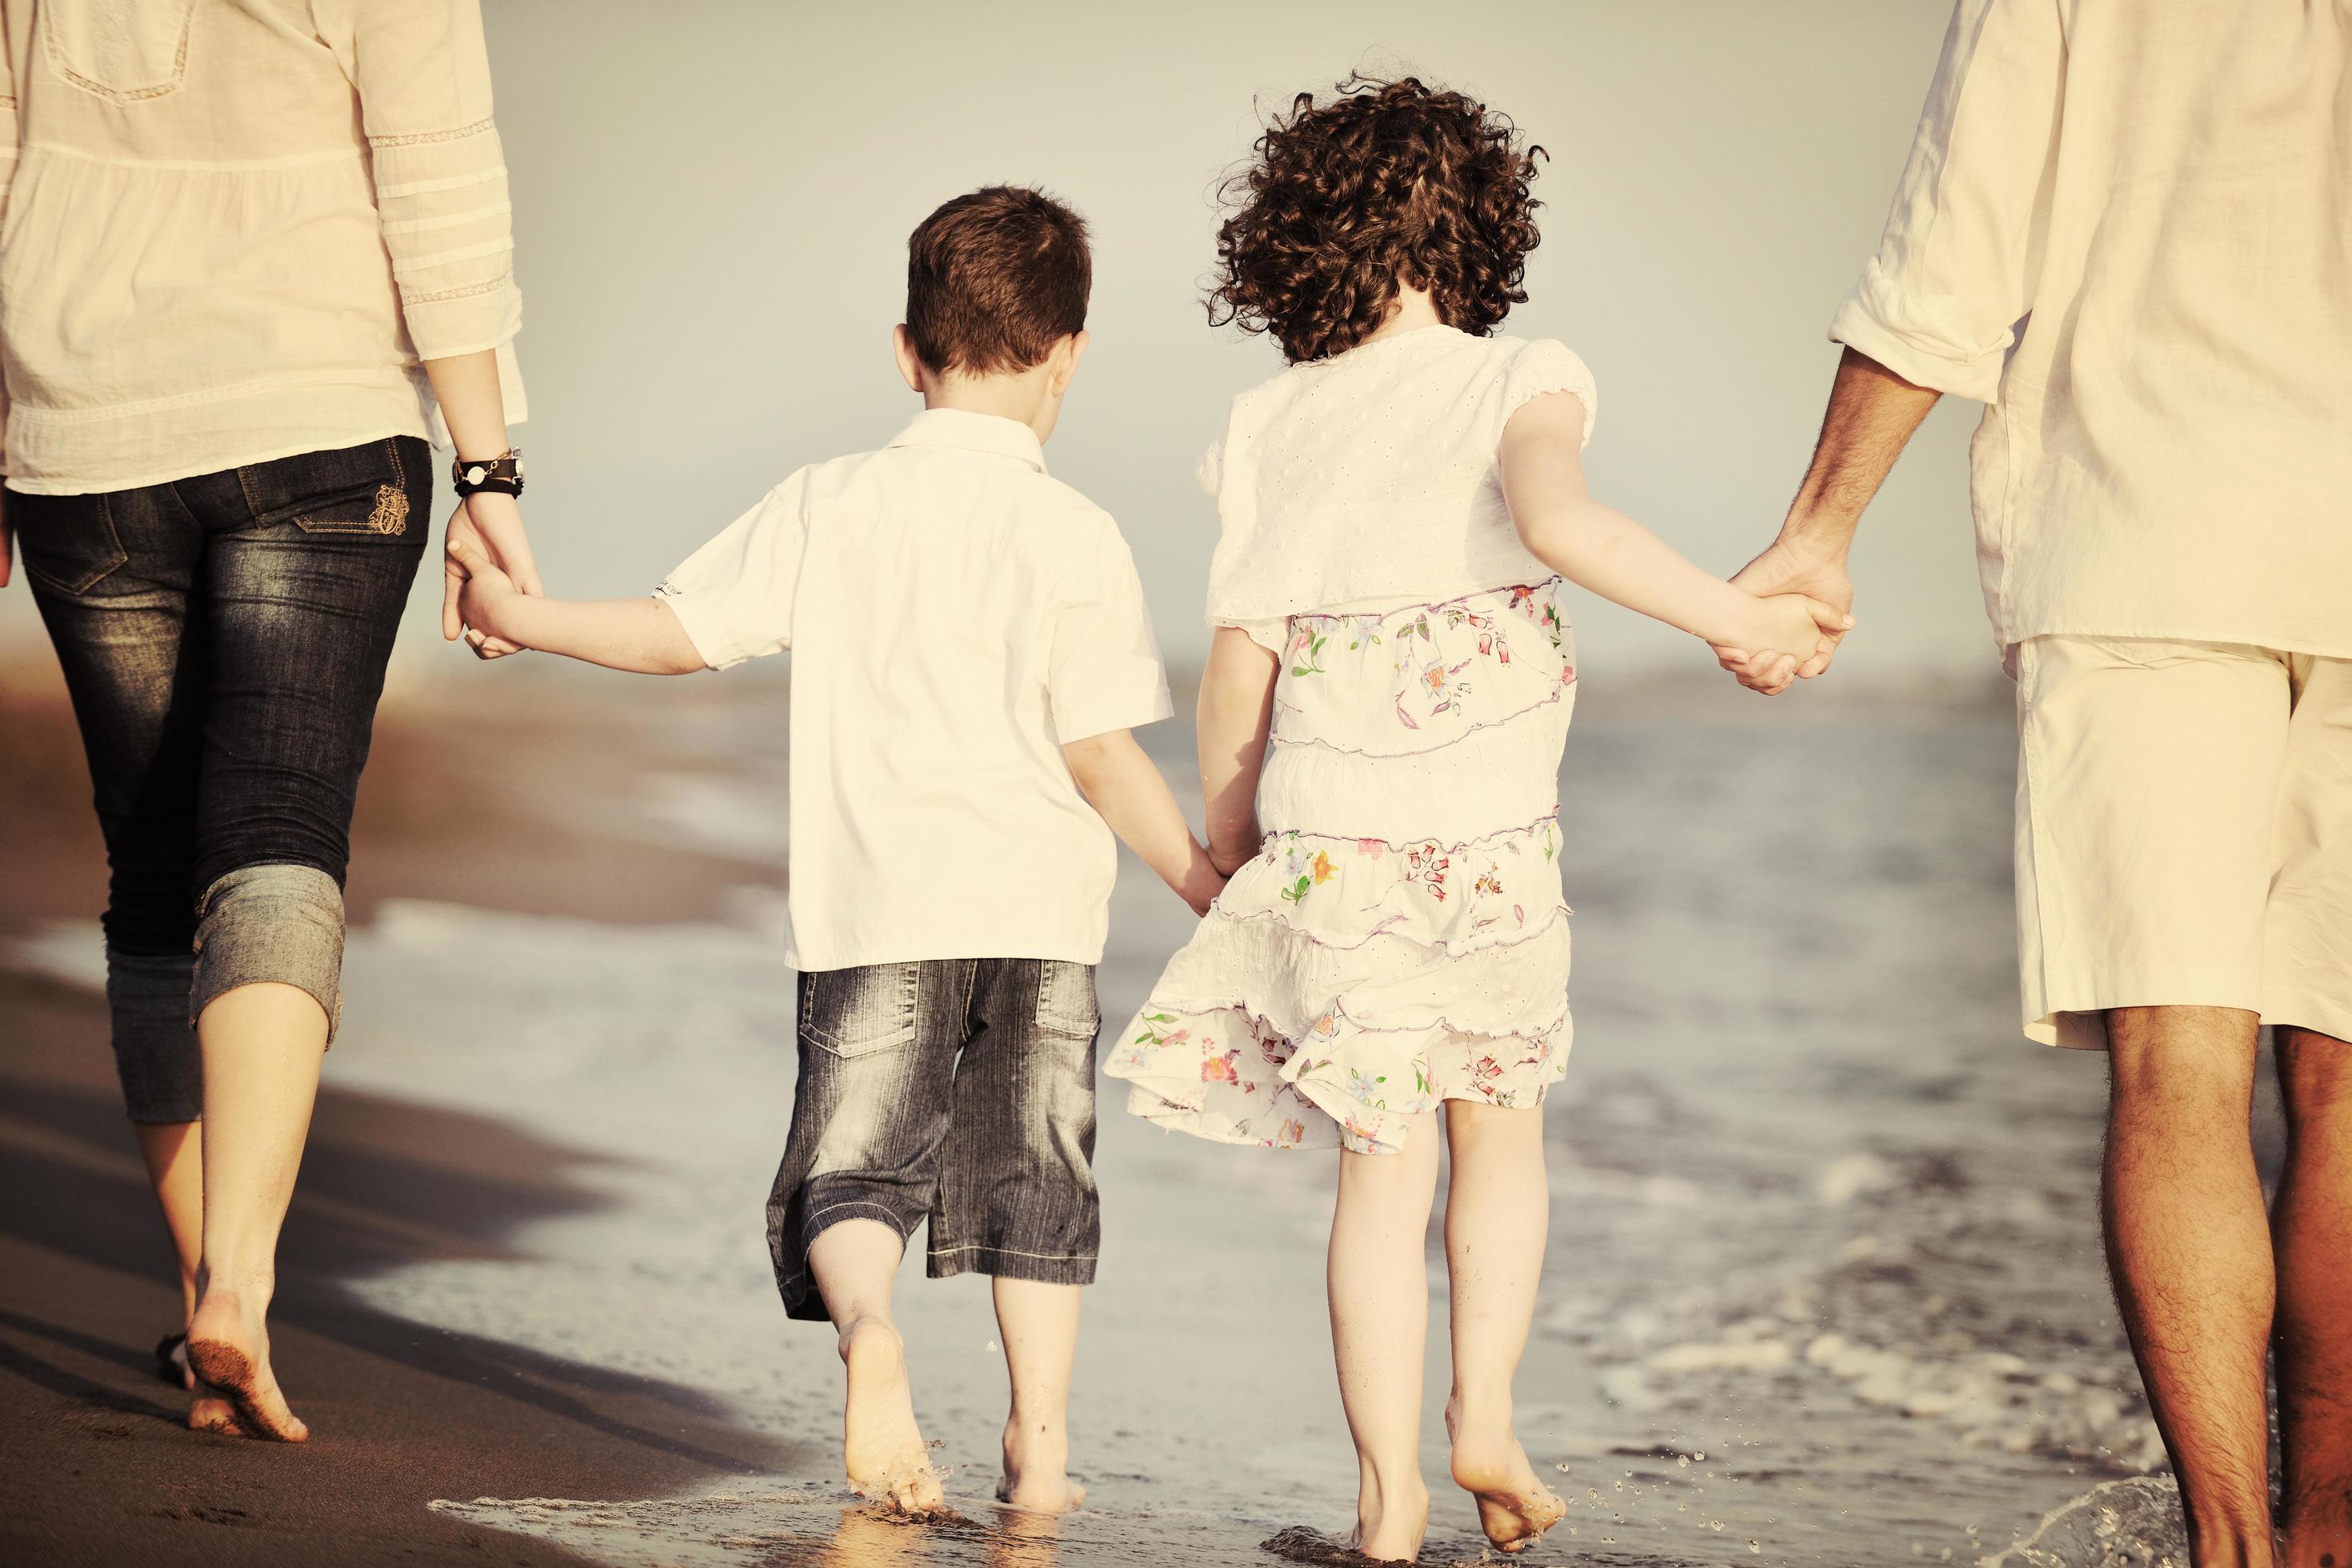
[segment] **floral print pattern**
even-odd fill
[[[1275,758],[1261,784],[1260,811],[1270,830],[1256,857],[1238,869],[1104,1065],[1130,1084],[1129,1110],[1164,1126],[1217,1141],[1292,1149],[1340,1146],[1364,1152],[1395,1152],[1412,1120],[1454,1098],[1506,1107],[1536,1106],[1564,1072],[1570,1040],[1567,908],[1560,887],[1556,777],[1576,674],[1558,580],[1382,612],[1292,616],[1276,694]],[[1418,833],[1322,832],[1323,822],[1402,826]]]

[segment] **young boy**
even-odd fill
[[[802,468],[695,554],[646,599],[590,603],[523,596],[475,550],[452,545],[470,634],[630,670],[681,674],[790,648],[791,963],[799,971],[799,1078],[789,1138],[767,1213],[775,1277],[792,1316],[834,1322],[847,1371],[845,1459],[854,1487],[912,1513],[943,1505],[913,1409],[890,1294],[907,1236],[928,1218],[929,1274],[989,1273],[1012,1384],[1000,1500],[1043,1511],[1076,1508],[1084,1494],[1066,1476],[1066,1408],[1082,1287],[1093,1279],[1099,1226],[1094,1182],[1096,990],[1115,868],[1114,832],[1200,912],[1223,881],[1129,730],[1172,710],[1137,574],[1112,518],[1045,473],[1042,452],[1084,350],[1091,262],[1083,220],[1040,192],[995,186],[946,203],[913,233],[897,363],[925,410],[884,449]]]

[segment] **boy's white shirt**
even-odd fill
[[[807,972],[923,959],[1010,957],[1100,962],[1116,868],[1116,839],[1076,786],[1060,748],[1074,741],[1170,717],[1172,706],[1135,563],[1111,516],[1045,472],[1042,446],[1027,425],[992,416],[931,408],[882,449],[801,468],[677,569],[657,591],[712,668],[790,648],[793,654],[790,721],[790,963]]]

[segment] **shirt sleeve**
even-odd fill
[[[1833,318],[1829,335],[1917,384],[1989,403],[1998,400],[2000,378],[2019,324],[2032,308],[2047,233],[2067,56],[2058,0],[1959,0],[1877,254]]]
[[[670,607],[707,666],[716,670],[791,647],[794,603],[805,547],[806,469],[773,489],[682,563],[659,586],[655,595]]]
[[[1215,627],[1229,627],[1241,631],[1259,647],[1278,656],[1286,651],[1290,640],[1288,616],[1266,618],[1213,618],[1212,625]]]
[[[478,0],[316,0],[317,20],[356,90],[372,161],[381,226],[408,333],[420,359],[438,359],[489,350],[499,350],[510,424],[522,418],[520,381],[512,372],[510,344],[520,327],[521,297],[514,280],[510,198],[502,147],[492,115],[491,79]]]
[[[1171,716],[1173,708],[1141,584],[1129,552],[1114,529],[1105,526],[1107,537],[1085,568],[1068,584],[1054,626],[1048,689],[1055,736],[1064,745],[1109,731],[1150,723]]]
[[[4,222],[21,147],[21,125],[15,64],[22,30],[18,24],[28,5],[28,0],[0,0],[0,222]],[[0,377],[0,475],[6,472],[6,434],[10,405],[4,377]]]
[[[1575,394],[1583,408],[1583,444],[1589,444],[1597,420],[1597,388],[1591,373],[1580,357],[1557,340],[1536,340],[1520,344],[1503,374],[1498,419],[1494,429],[1494,444],[1499,446],[1503,431],[1512,415],[1534,397],[1558,392]]]

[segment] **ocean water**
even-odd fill
[[[2009,868],[2011,722],[1998,707],[1925,699],[1832,714],[1756,706],[1753,717],[1628,700],[1578,719],[1563,778],[1564,861],[1574,915],[1576,1048],[1547,1113],[1553,1219],[1538,1321],[1518,1385],[1523,1438],[1572,1509],[1529,1562],[1633,1564],[1998,1563],[2021,1568],[2183,1563],[2170,1485],[2104,1279],[2095,1212],[2104,1064],[2026,1044],[2018,1030]],[[356,1288],[402,1316],[685,1384],[790,1447],[779,1473],[719,1478],[690,1496],[611,1500],[449,1498],[433,1505],[490,1530],[548,1537],[600,1563],[1264,1563],[1277,1531],[1345,1531],[1355,1472],[1330,1371],[1320,1274],[1335,1157],[1228,1149],[1156,1132],[1105,1095],[1099,1166],[1107,1221],[1101,1280],[1088,1297],[1074,1407],[1074,1466],[1092,1489],[1087,1511],[1043,1521],[988,1507],[1004,1387],[982,1281],[902,1281],[919,1408],[965,1522],[920,1529],[877,1514],[837,1478],[838,1363],[824,1329],[785,1321],[771,1286],[760,1214],[791,1107],[791,995],[776,894],[744,891],[722,919],[692,925],[556,921],[417,900],[393,904],[351,939],[346,1028],[329,1071],[352,1087],[489,1114],[602,1159],[583,1177],[605,1201],[526,1229],[511,1257],[397,1268]],[[659,784],[634,832],[782,856],[781,760],[762,743],[730,772]],[[1108,1029],[1124,1023],[1190,916],[1132,863],[1124,867],[1101,989]],[[1438,1411],[1445,1394],[1443,1257],[1433,1249],[1426,1463],[1436,1501],[1427,1562],[1487,1561],[1470,1507],[1446,1485]],[[88,933],[67,928],[18,956],[67,973],[87,965]],[[1189,776],[1189,735],[1170,725],[1151,738],[1172,776]]]

